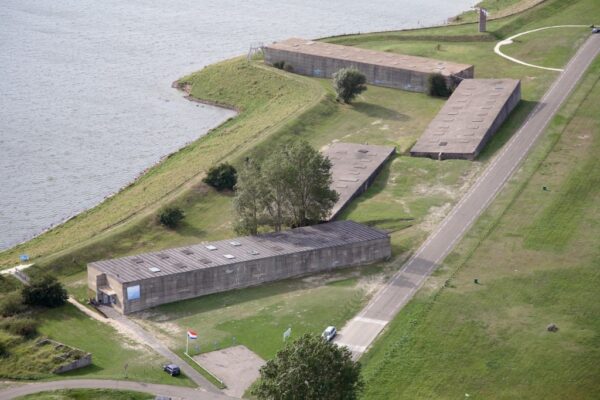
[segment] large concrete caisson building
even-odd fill
[[[351,221],[338,221],[286,231],[213,242],[110,260],[94,262],[88,265],[88,287],[94,291],[99,302],[111,305],[120,312],[126,314],[163,304],[228,290],[256,285],[267,282],[341,268],[371,263],[391,257],[389,234]]]
[[[417,92],[426,92],[428,77],[434,73],[440,73],[450,80],[451,76],[462,78],[473,78],[475,68],[471,65],[461,64],[420,57],[383,52],[294,38],[263,47],[265,62],[271,65],[275,63],[282,62],[291,67],[293,72],[304,75],[327,78],[331,78],[334,73],[343,68],[354,67],[364,73],[369,84],[383,86]]]
[[[395,147],[374,145],[336,142],[329,145],[322,153],[331,161],[332,187],[339,195],[339,199],[332,209],[330,219],[334,220],[352,199],[358,196],[366,190],[374,180],[386,161],[395,154]]]
[[[510,114],[521,98],[520,81],[512,79],[470,79],[462,81],[413,147],[410,152],[412,156],[423,156],[438,159],[475,159],[480,152]]]

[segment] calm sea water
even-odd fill
[[[232,115],[230,111],[188,102],[170,86],[172,81],[203,66],[247,51],[251,43],[280,40],[292,36],[311,38],[337,34],[397,29],[439,23],[473,5],[474,0],[329,0],[248,1],[164,0],[95,1],[85,0],[0,0],[0,250],[28,239],[71,216],[97,204],[165,156],[204,134],[209,129]]]

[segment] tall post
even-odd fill
[[[189,347],[189,335],[186,331],[186,349],[185,354],[188,355],[189,355],[189,351],[188,353]]]
[[[479,32],[486,32],[487,12],[487,10],[483,8],[479,8]]]

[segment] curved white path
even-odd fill
[[[513,57],[506,55],[500,50],[500,46],[512,44],[514,39],[521,36],[531,33],[539,31],[548,29],[561,28],[576,28],[589,27],[586,25],[557,25],[553,26],[544,27],[519,33],[497,43],[494,49],[495,53],[513,62],[527,66],[535,68],[553,71],[561,72],[564,70],[559,68],[555,68],[545,67],[524,62]]]

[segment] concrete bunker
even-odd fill
[[[500,127],[521,99],[520,81],[512,79],[466,79],[461,82],[453,93],[410,151],[412,156],[429,157],[435,159],[461,159],[474,160]]]
[[[354,67],[361,71],[366,77],[369,84],[417,92],[426,92],[428,79],[431,74],[439,73],[446,77],[449,85],[453,79],[474,78],[474,66],[420,57],[378,51],[295,38],[287,40],[271,44],[263,47],[265,62],[270,65],[283,62],[294,72],[303,75],[325,78],[330,78],[334,73],[343,68]]]
[[[328,146],[322,153],[329,158],[332,164],[332,187],[339,195],[338,201],[334,206],[331,213],[330,220],[335,219],[348,203],[353,199],[362,193],[367,190],[387,161],[394,155],[396,151],[395,147],[374,145],[336,142]]]
[[[88,286],[96,295],[96,300],[110,305],[123,314],[139,311],[159,305],[228,290],[258,285],[262,283],[347,267],[369,264],[389,258],[391,254],[390,239],[388,233],[351,221],[336,221],[292,230],[206,243],[116,259],[88,263]]]

